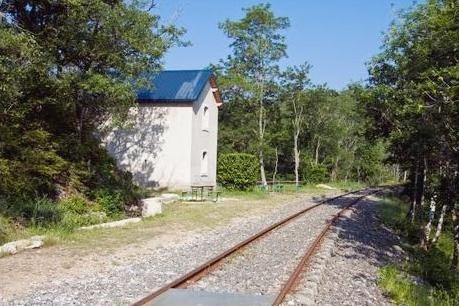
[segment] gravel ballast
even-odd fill
[[[293,220],[286,225],[276,229],[263,238],[228,259],[221,267],[190,287],[191,288],[215,292],[247,293],[256,294],[275,294],[279,291],[299,262],[306,249],[320,232],[328,220],[343,207],[355,199],[358,195],[350,195],[318,207]]]
[[[383,266],[401,260],[404,255],[398,246],[400,240],[393,232],[382,226],[377,216],[377,197],[371,196],[356,204],[353,209],[347,212],[336,225],[333,233],[327,236],[323,243],[323,246],[316,256],[313,262],[305,271],[303,279],[293,295],[288,296],[283,305],[392,305],[389,299],[383,295],[377,284],[378,269]]]

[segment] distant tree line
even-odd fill
[[[221,23],[220,27],[230,40],[231,54],[213,67],[219,75],[219,84],[226,102],[220,114],[219,141],[219,153],[244,152],[258,156],[260,182],[266,185],[267,181],[284,180],[318,182],[349,180],[377,183],[396,175],[395,170],[382,164],[386,157],[386,142],[377,140],[371,142],[364,136],[369,121],[363,108],[361,96],[365,90],[360,85],[352,85],[341,91],[332,90],[325,85],[313,85],[309,78],[310,65],[306,62],[297,66],[281,69],[278,62],[287,56],[287,46],[282,32],[290,26],[288,18],[275,16],[268,4],[259,4],[244,10],[246,15],[241,19],[235,21],[227,20]]]

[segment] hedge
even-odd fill
[[[308,183],[324,183],[328,181],[328,174],[327,167],[321,164],[314,165],[307,162],[305,162],[303,168],[303,180],[307,182]]]
[[[218,158],[217,175],[218,183],[225,188],[235,190],[250,190],[255,186],[259,178],[259,166],[258,159],[254,155],[242,153],[232,153],[228,154],[220,154]]]

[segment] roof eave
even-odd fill
[[[215,75],[212,74],[209,79],[209,83],[211,87],[212,91],[214,97],[218,108],[222,108],[223,106],[223,100],[217,84]]]

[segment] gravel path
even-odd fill
[[[245,218],[236,220],[225,226],[209,231],[188,236],[179,242],[169,245],[152,249],[150,253],[132,259],[131,263],[121,265],[112,270],[95,275],[75,276],[57,280],[50,280],[46,286],[40,287],[28,294],[2,297],[0,292],[0,305],[124,305],[129,303],[183,274],[252,234],[269,225],[299,210],[314,204],[309,198],[298,200],[274,210],[270,214]]]
[[[219,268],[198,282],[189,287],[214,292],[248,293],[253,294],[274,294],[278,292],[296,266],[307,247],[319,233],[327,221],[344,206],[348,204],[358,196],[350,195],[318,207],[297,218],[286,225],[275,230],[259,241],[231,257]]]
[[[297,289],[294,295],[288,297],[286,305],[391,305],[390,301],[384,296],[377,285],[378,269],[383,266],[395,261],[401,260],[403,256],[398,246],[399,242],[398,237],[388,229],[382,226],[377,216],[377,198],[372,196],[354,205],[353,211],[348,211],[335,228],[335,233],[328,236],[324,241],[325,247],[317,256],[317,260],[305,272],[305,279]],[[316,275],[320,271],[320,276]]]

